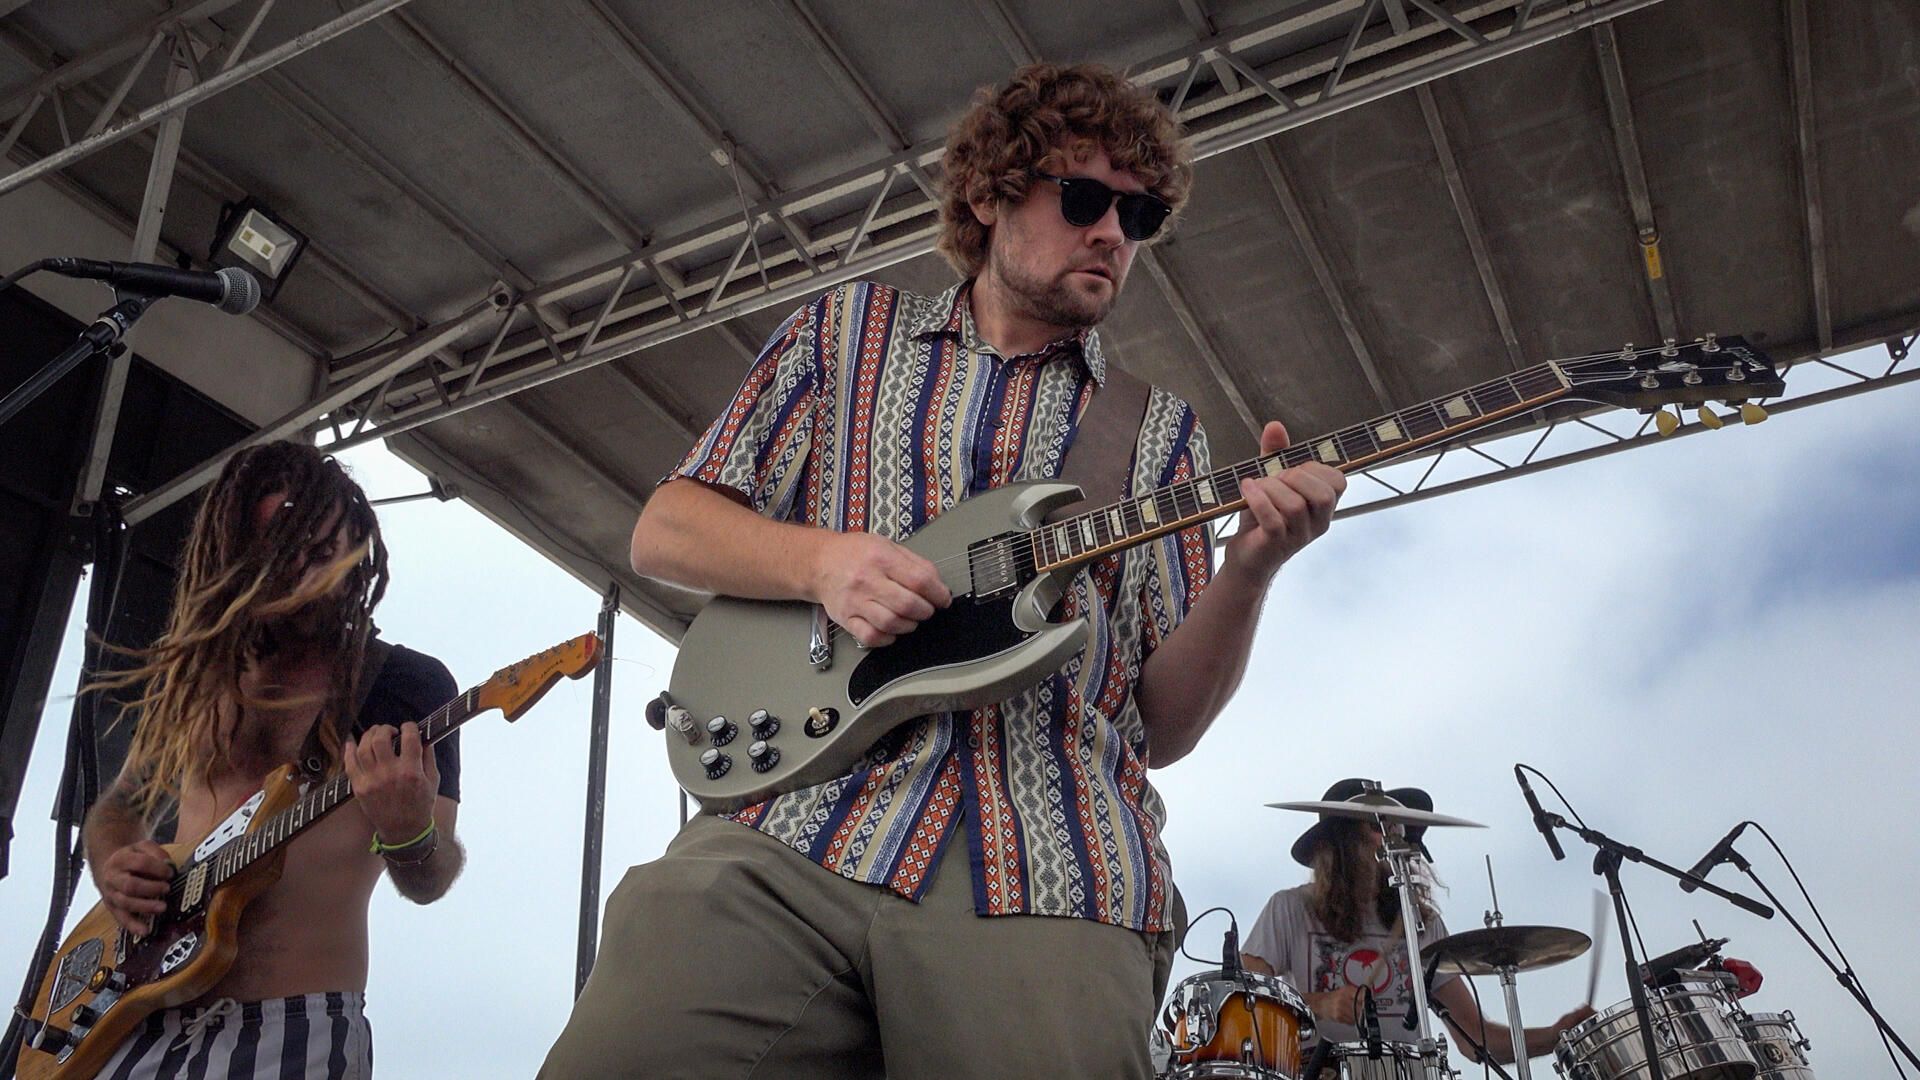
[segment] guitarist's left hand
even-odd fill
[[[1316,461],[1286,469],[1275,476],[1257,478],[1242,482],[1241,493],[1247,502],[1234,536],[1227,541],[1222,570],[1228,565],[1264,584],[1291,557],[1328,530],[1336,504],[1346,488],[1346,474]],[[1260,439],[1262,456],[1284,449],[1290,440],[1283,424],[1277,421],[1266,423]]]
[[[417,725],[409,722],[399,728],[397,752],[395,748],[396,728],[386,725],[372,727],[357,740],[348,738],[343,745],[344,766],[358,806],[366,815],[383,843],[401,843],[421,832],[433,818],[435,799],[439,784],[439,771],[433,754],[424,749]]]

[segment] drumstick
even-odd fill
[[[1605,950],[1608,926],[1607,915],[1607,896],[1596,888],[1593,892],[1593,925],[1589,982],[1585,1002],[1587,1007],[1592,1007],[1597,989],[1602,954]]]

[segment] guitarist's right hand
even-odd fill
[[[166,897],[174,869],[163,848],[152,840],[141,840],[118,848],[94,867],[94,880],[106,908],[120,926],[132,933],[142,935],[150,931],[154,917],[167,911]]]
[[[810,598],[822,605],[833,622],[848,631],[864,647],[886,646],[950,603],[951,595],[932,562],[897,543],[870,533],[827,533],[816,551]]]

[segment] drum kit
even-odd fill
[[[1593,939],[1580,931],[1558,927],[1498,925],[1497,899],[1486,928],[1456,933],[1419,948],[1413,860],[1419,852],[1405,830],[1415,827],[1483,827],[1474,822],[1402,805],[1370,781],[1360,795],[1348,801],[1317,800],[1268,804],[1274,807],[1368,821],[1380,827],[1384,840],[1379,858],[1389,866],[1391,886],[1397,891],[1410,956],[1420,956],[1423,967],[1411,981],[1417,1016],[1417,1038],[1407,1042],[1375,1038],[1352,1042],[1320,1041],[1308,1055],[1316,1020],[1297,989],[1278,977],[1241,967],[1231,945],[1222,967],[1183,979],[1171,993],[1151,1040],[1159,1080],[1455,1080],[1444,1037],[1430,1028],[1428,990],[1437,975],[1494,975],[1501,981],[1519,1080],[1531,1079],[1514,976],[1574,959],[1588,951]],[[1810,1046],[1791,1013],[1747,1013],[1736,1002],[1734,976],[1719,968],[1717,949],[1725,940],[1711,940],[1678,952],[1694,967],[1645,965],[1656,974],[1644,1015],[1632,999],[1612,1006],[1563,1031],[1554,1049],[1555,1069],[1564,1080],[1654,1080],[1644,1047],[1658,1045],[1660,1080],[1814,1080],[1806,1055]],[[1641,1015],[1651,1016],[1654,1039],[1641,1036]]]

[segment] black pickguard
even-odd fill
[[[921,671],[986,658],[1011,648],[1033,636],[1016,625],[1010,612],[1017,593],[1009,591],[993,597],[956,596],[948,608],[940,610],[892,644],[865,652],[848,677],[848,700],[857,706],[893,681]]]

